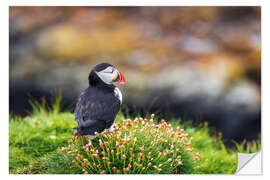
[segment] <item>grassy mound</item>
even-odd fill
[[[149,120],[141,118],[135,118],[134,121],[128,119],[115,124],[114,131],[110,133],[107,130],[101,134],[96,133],[96,138],[91,141],[87,136],[81,137],[75,137],[70,140],[68,148],[63,147],[62,150],[66,155],[74,158],[72,163],[76,165],[83,173],[88,174],[88,173],[95,174],[99,173],[103,174],[108,173],[127,174],[151,174],[164,173],[168,174],[177,173],[190,173],[194,171],[193,168],[200,167],[196,161],[200,161],[200,154],[194,152],[194,148],[191,147],[192,137],[184,133],[184,129],[180,129],[180,127],[174,128],[163,120],[162,123],[156,125],[153,120],[154,116]]]
[[[74,119],[74,114],[67,112],[59,112],[59,107],[55,106],[50,110],[40,105],[35,105],[32,114],[24,118],[18,117],[10,117],[9,124],[9,172],[12,174],[25,174],[29,173],[44,174],[68,174],[91,173],[174,173],[201,174],[231,174],[235,172],[237,168],[237,150],[227,150],[219,137],[211,137],[206,123],[197,127],[193,127],[187,123],[183,123],[179,120],[173,120],[159,123],[139,118],[135,120],[126,119],[121,112],[119,113],[116,121],[117,125],[113,133],[105,132],[96,136],[99,136],[91,141],[83,137],[79,138],[74,137],[72,128],[76,126]],[[256,146],[252,146],[249,150],[256,151],[261,147],[258,141]],[[237,148],[245,152],[244,144],[240,144]],[[181,129],[177,128],[179,125]]]

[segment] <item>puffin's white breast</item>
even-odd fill
[[[122,94],[118,87],[115,87],[114,92],[114,94],[120,101],[122,105]]]

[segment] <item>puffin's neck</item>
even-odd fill
[[[113,84],[108,84],[101,82],[103,83],[100,83],[99,87],[111,89],[114,89],[116,86]]]
[[[101,82],[97,83],[94,87],[99,88],[97,89],[108,90],[114,90],[116,86],[113,84],[108,84]]]

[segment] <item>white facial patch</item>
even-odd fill
[[[113,79],[116,75],[117,77],[117,70],[114,68],[110,66],[105,69],[99,72],[96,72],[96,73],[103,82],[107,84],[112,84]]]

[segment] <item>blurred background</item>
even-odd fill
[[[78,95],[88,86],[88,75],[92,67],[96,64],[105,61],[115,65],[124,75],[127,81],[125,85],[120,87],[123,94],[123,100],[128,108],[128,113],[140,112],[143,114],[148,111],[153,112],[159,110],[159,117],[180,117],[185,120],[202,121],[208,121],[209,125],[222,133],[225,143],[233,139],[237,141],[256,139],[260,133],[261,119],[261,12],[259,7],[100,7],[10,7],[9,32],[9,44],[10,52],[9,67],[10,79],[9,84],[10,114],[25,116],[31,108],[28,102],[30,96],[38,101],[43,97],[50,103],[51,97],[56,89],[62,92],[64,108],[73,111]]]

